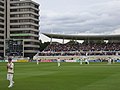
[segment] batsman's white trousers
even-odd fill
[[[13,80],[13,74],[9,74],[8,72],[7,76],[7,80],[11,80],[9,81]]]
[[[8,79],[10,83],[9,86],[13,86],[13,81],[14,83],[13,78],[13,74],[8,73],[7,76],[7,81]]]

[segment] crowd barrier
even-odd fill
[[[29,62],[29,59],[25,58],[14,58],[13,57],[12,62]],[[0,60],[0,62],[8,62],[8,60],[6,59],[4,60]]]
[[[83,59],[86,58],[86,56],[39,56],[39,62],[57,62],[57,59],[60,58],[61,62],[80,62],[82,59],[83,61],[84,63],[84,60]],[[120,62],[120,56],[118,55],[119,56],[115,55],[109,56],[111,55],[107,56],[87,56],[88,61],[89,59],[89,62],[101,62],[106,61],[107,63],[107,59],[110,57],[111,58],[116,62]],[[11,61],[16,62],[36,62],[36,60],[34,60],[26,58],[15,58]],[[0,60],[0,62],[8,62],[8,60]]]
[[[13,62],[36,62],[36,60],[13,60]],[[61,62],[80,62],[82,61],[80,60],[61,60]],[[39,62],[57,62],[57,60],[39,60]],[[107,60],[104,61],[100,60],[87,60],[90,62],[107,62]],[[0,62],[8,62],[8,60],[0,60]],[[120,60],[114,60],[114,62],[120,62]],[[84,60],[82,62],[86,62]]]
[[[62,60],[59,62],[82,62],[80,61],[85,62],[85,60],[84,60]],[[108,60],[87,60],[90,62],[108,62]],[[57,62],[57,60],[37,60],[40,62]],[[114,62],[120,62],[120,60],[114,60]],[[29,61],[32,62],[36,62],[36,60],[31,60],[33,61]]]
[[[0,60],[0,62],[5,62],[5,60]]]

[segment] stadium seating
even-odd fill
[[[90,44],[86,43],[65,43],[67,44],[53,43],[55,44],[51,44],[46,47],[41,54],[42,56],[46,55],[44,56],[56,56],[60,55],[64,56],[73,55],[71,56],[78,55],[119,55],[120,53],[119,54],[120,48],[120,43],[88,43]]]

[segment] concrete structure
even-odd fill
[[[6,12],[5,6],[6,8],[5,1],[6,0],[0,0],[0,56],[3,56],[4,48],[4,41],[6,29],[5,26],[6,28],[6,24],[5,20],[6,22],[5,17],[6,17],[5,14],[6,16],[5,12],[6,14],[5,10]]]
[[[0,21],[0,25],[3,25],[4,26],[0,31],[4,31],[2,32],[3,34],[1,35],[0,33],[0,36],[3,36],[5,40],[6,39],[22,39],[24,42],[24,56],[27,57],[31,56],[31,57],[36,54],[39,49],[39,4],[34,2],[30,0],[4,0],[0,1],[1,2],[5,5],[3,6],[2,6],[0,2],[0,8],[2,8],[3,7],[4,11],[1,11],[0,9],[0,20],[1,18],[1,13],[4,14],[4,17],[2,17],[3,21],[5,18],[5,21],[1,23]]]
[[[59,34],[55,34],[45,33],[41,33],[48,37],[51,38],[50,42],[52,43],[52,38],[59,39],[63,39],[64,42],[65,39],[72,40],[85,40],[83,41],[88,43],[91,42],[104,42],[104,40],[107,40],[108,42],[113,43],[113,42],[116,43],[120,43],[120,35],[119,34],[117,35],[71,35]]]

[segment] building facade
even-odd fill
[[[5,12],[6,14],[6,7],[5,9],[6,5],[4,0],[0,0],[0,56],[3,56],[4,50],[4,41],[6,29],[5,30],[6,25],[5,16],[6,18],[5,14],[6,16]]]
[[[34,55],[39,49],[39,4],[30,0],[4,0],[0,2],[4,2],[4,5],[6,6],[1,6],[0,4],[0,6],[5,8],[6,9],[5,11],[7,12],[1,12],[0,10],[0,13],[6,14],[4,18],[5,18],[5,22],[2,23],[2,25],[4,25],[3,31],[6,31],[3,34],[4,39],[14,39],[23,40],[24,42],[24,52],[23,52],[25,57],[29,57]],[[6,21],[6,25],[5,23]],[[2,29],[1,30],[2,32]]]

